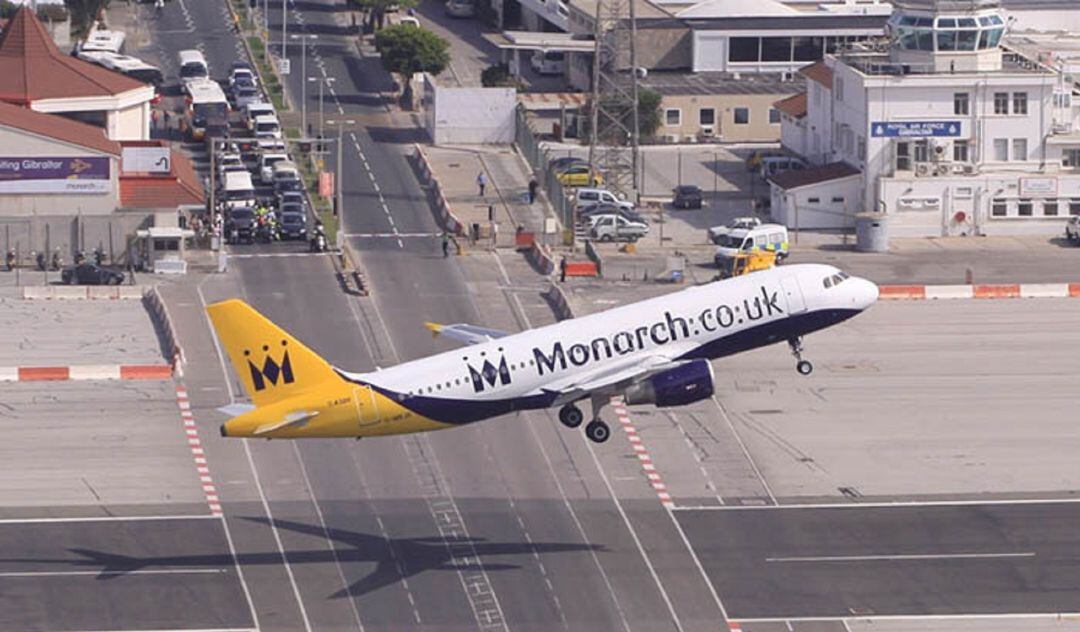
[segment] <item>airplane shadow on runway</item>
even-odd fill
[[[532,542],[490,542],[483,538],[444,538],[440,536],[413,538],[386,538],[381,536],[284,520],[270,520],[260,517],[246,517],[245,520],[320,538],[329,538],[335,542],[335,550],[290,550],[285,553],[290,564],[305,564],[371,562],[376,564],[375,569],[364,577],[329,597],[336,598],[361,596],[427,571],[493,572],[519,569],[515,564],[483,562],[481,558],[490,556],[523,555],[606,550],[603,546],[588,544]],[[229,553],[148,557],[137,557],[83,548],[67,548],[69,552],[79,555],[78,559],[14,558],[0,559],[0,564],[8,563],[69,565],[75,567],[100,567],[97,580],[109,580],[146,568],[220,568],[234,566],[234,557]],[[242,566],[282,564],[282,556],[279,551],[260,553],[238,553],[235,559]]]

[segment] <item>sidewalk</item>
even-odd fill
[[[499,247],[513,247],[516,229],[520,226],[524,231],[542,233],[545,214],[550,216],[545,197],[539,196],[534,204],[530,205],[527,199],[530,175],[523,160],[509,146],[457,146],[453,147],[427,146],[424,150],[435,178],[439,181],[441,188],[454,215],[468,228],[475,223],[480,225],[482,235],[488,235],[489,209],[493,207]],[[479,195],[477,176],[482,172],[487,177],[487,184],[484,197]]]

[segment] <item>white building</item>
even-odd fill
[[[803,71],[810,78],[804,118],[788,113],[781,124],[796,127],[782,135],[788,148],[817,165],[842,162],[860,171],[855,202],[845,198],[844,216],[875,209],[889,214],[892,235],[923,236],[971,234],[1051,234],[1061,232],[1064,218],[1080,212],[1080,102],[1073,97],[1074,87],[1059,70],[1000,46],[1007,20],[996,0],[912,0],[901,4],[890,19],[890,43],[886,50],[864,49],[838,53]],[[839,183],[826,179],[808,184],[801,177],[799,195],[823,201],[821,209],[799,207],[801,228],[836,228],[837,209],[823,203]],[[773,215],[791,224],[797,199],[781,182],[771,185]]]

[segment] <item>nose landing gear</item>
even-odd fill
[[[793,356],[797,359],[796,369],[798,373],[805,376],[811,374],[813,370],[813,366],[811,362],[802,358],[803,347],[801,336],[787,340]]]
[[[611,434],[610,427],[599,416],[600,411],[607,402],[606,397],[591,397],[593,420],[586,424],[584,431],[587,438],[597,443],[602,443],[608,440]],[[571,403],[562,407],[558,414],[560,422],[568,428],[577,428],[584,422],[584,413],[576,404]]]

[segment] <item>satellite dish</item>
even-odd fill
[[[647,68],[643,67],[636,67],[636,74],[639,79],[645,79],[648,74]]]

